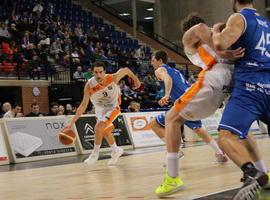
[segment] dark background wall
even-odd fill
[[[180,29],[180,23],[183,18],[192,12],[198,12],[207,22],[211,27],[214,23],[221,22],[226,22],[227,18],[232,14],[232,8],[230,0],[185,0],[166,0],[168,1],[160,0],[156,0],[154,8],[154,31],[160,35],[173,42],[179,43],[182,36]],[[266,15],[265,6],[265,0],[255,0],[255,6],[262,15]]]

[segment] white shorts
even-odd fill
[[[179,114],[183,119],[191,121],[200,120],[208,117],[216,111],[221,105],[228,94],[224,91],[217,82],[218,87],[213,87],[213,84],[210,84],[208,80],[206,79],[210,73],[206,70],[202,70],[198,78],[198,81],[193,84],[178,100],[176,100],[173,107]],[[230,79],[226,81],[226,87],[230,87]]]
[[[108,108],[96,109],[95,112],[98,120],[101,121],[105,122],[107,126],[111,125],[114,120],[115,120],[120,113],[120,107],[118,106],[113,108]]]

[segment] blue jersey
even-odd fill
[[[240,82],[251,83],[255,84],[262,83],[270,83],[270,25],[268,21],[265,17],[261,16],[257,13],[255,9],[247,8],[243,8],[240,12],[244,19],[245,23],[245,29],[242,35],[236,43],[232,46],[234,50],[239,47],[245,48],[245,56],[235,62],[235,70],[234,77],[236,85]]]
[[[170,97],[173,102],[177,100],[180,96],[185,93],[185,92],[190,86],[189,84],[184,77],[180,71],[170,67],[169,66],[164,64],[162,67],[165,68],[168,74],[171,78],[173,83],[172,85],[171,94],[170,92]]]

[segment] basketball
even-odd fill
[[[59,134],[59,141],[64,145],[70,145],[74,143],[76,138],[76,136],[72,129],[68,128],[64,128]]]

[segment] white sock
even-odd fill
[[[263,160],[259,160],[259,161],[254,162],[255,167],[260,171],[265,172],[263,173],[268,173],[268,170]]]
[[[116,152],[118,150],[117,145],[115,142],[114,144],[110,145],[111,150],[112,152]]]
[[[209,143],[207,143],[215,152],[215,153],[219,154],[223,154],[222,150],[220,149],[217,143],[213,138]]]
[[[179,166],[179,158],[178,153],[167,153],[167,157],[166,155],[167,161],[167,172],[170,177],[174,178],[178,176]]]
[[[99,155],[99,150],[100,152],[101,143],[100,145],[94,144],[94,148],[92,152],[93,153],[97,155]]]
[[[159,138],[166,144],[166,140],[164,136],[163,138]]]

